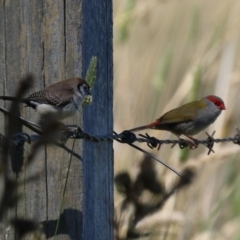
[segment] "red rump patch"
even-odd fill
[[[159,121],[154,121],[156,122],[151,123],[148,125],[147,126],[148,128],[152,128],[159,124]]]

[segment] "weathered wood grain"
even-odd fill
[[[97,56],[98,60],[97,78],[93,91],[93,104],[84,111],[84,129],[93,134],[106,134],[112,132],[112,9],[112,1],[73,1],[41,0],[28,1],[0,0],[0,14],[2,20],[0,24],[0,69],[1,83],[0,94],[13,95],[20,78],[25,74],[29,72],[33,73],[36,81],[32,91],[45,88],[45,86],[69,77],[85,75],[91,56]],[[53,146],[42,147],[38,152],[35,161],[26,168],[26,162],[22,162],[18,170],[18,180],[25,180],[30,176],[36,174],[39,178],[33,182],[25,184],[17,189],[22,197],[15,210],[6,215],[5,221],[14,214],[20,217],[33,218],[43,223],[45,233],[49,239],[53,237],[58,216],[64,183],[65,182],[70,155],[63,150]],[[97,144],[85,141],[82,148],[82,142],[76,141],[74,150],[81,155],[83,150],[84,168],[84,226],[83,231],[85,239],[113,239],[113,151],[111,142]],[[71,163],[70,174],[67,190],[64,201],[64,205],[58,239],[82,239],[82,160],[74,157]],[[22,108],[22,115],[36,122],[37,116],[32,109]],[[68,120],[67,122],[81,124],[80,112],[76,117]],[[25,146],[21,154],[26,157],[32,147]],[[67,145],[70,149],[74,141],[69,141]],[[14,232],[10,232],[10,239],[14,239]],[[22,156],[18,156],[16,161],[21,161]],[[2,132],[4,124],[0,124]],[[3,224],[2,229],[8,226]],[[11,175],[15,173],[10,169]],[[23,129],[30,133],[31,131]]]
[[[104,3],[84,1],[35,0],[29,1],[1,0],[0,46],[1,50],[0,57],[1,94],[13,95],[21,77],[30,71],[35,77],[35,84],[32,91],[42,89],[46,86],[69,77],[80,76],[82,72],[86,72],[91,56],[96,55],[99,61],[97,81],[93,92],[94,102],[93,106],[87,107],[85,129],[95,134],[112,132],[112,51],[111,1],[107,1],[107,7]],[[70,155],[65,151],[54,146],[42,146],[33,162],[26,168],[26,158],[19,168],[17,181],[25,180],[32,175],[37,175],[39,178],[33,182],[22,185],[18,190],[22,197],[14,211],[7,214],[6,219],[11,215],[27,218],[33,218],[43,223],[45,233],[49,240],[53,237],[58,217],[63,188],[65,182]],[[90,207],[96,211],[85,218],[87,229],[93,229],[95,238],[88,238],[92,233],[85,234],[85,239],[111,239],[112,231],[113,198],[112,194],[113,166],[112,143],[106,143],[100,144],[84,143],[86,150],[84,155],[85,161],[93,162],[93,166],[85,165],[85,189],[90,187],[92,179],[94,186],[91,191],[86,192],[86,200],[90,202],[85,206],[87,215]],[[73,156],[71,164],[66,194],[64,200],[64,204],[59,233],[57,239],[82,239],[82,161]],[[22,108],[22,115],[36,122],[38,116],[32,109]],[[70,119],[65,122],[82,125],[80,112],[76,117]],[[74,151],[82,156],[82,141],[77,140]],[[26,157],[32,147],[25,146],[21,154]],[[73,141],[68,141],[66,147],[72,148]],[[10,164],[10,173],[15,176],[14,172]],[[82,16],[82,6],[87,13]],[[14,239],[14,232],[11,232],[10,239]],[[21,156],[19,155],[15,161],[21,161]],[[101,19],[103,25],[98,24]],[[24,128],[23,131],[32,132]],[[91,178],[94,171],[95,177]],[[100,14],[99,18],[94,14]],[[106,15],[107,10],[111,13]]]

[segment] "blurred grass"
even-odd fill
[[[136,0],[125,0],[124,3],[124,10],[122,12],[121,19],[119,25],[120,30],[118,36],[119,43],[120,42],[125,42],[123,41],[127,40],[129,32],[129,28],[132,20],[132,13],[133,13],[136,2]]]
[[[227,109],[212,126],[206,130],[210,133],[216,129],[215,137],[223,137],[235,134],[235,126],[239,126],[240,109],[238,105],[240,98],[240,61],[239,57],[240,31],[240,0],[221,1],[217,0],[207,1],[196,0],[172,1],[150,0],[152,1],[114,0],[114,64],[115,78],[114,112],[115,124],[114,128],[117,132],[150,122],[161,116],[165,112],[186,102],[211,94],[215,94],[221,96],[225,102]],[[178,227],[177,238],[171,238],[170,234],[164,239],[196,239],[201,237],[202,231],[216,231],[222,234],[223,239],[239,239],[239,230],[233,227],[230,231],[228,226],[238,217],[240,206],[239,198],[240,194],[238,173],[240,168],[239,161],[239,152],[236,147],[230,153],[224,154],[232,147],[227,144],[217,144],[213,147],[216,152],[215,156],[206,157],[206,161],[198,165],[198,177],[193,185],[182,193],[176,194],[171,203],[165,205],[165,210],[171,212],[176,210],[184,212],[185,223]],[[198,163],[206,151],[203,146],[194,151],[181,152],[177,147],[172,149],[168,146],[163,146],[158,153],[155,149],[153,153],[176,168],[182,168],[181,159],[192,162]],[[130,171],[139,164],[139,160],[142,156],[126,146],[115,143],[115,172],[126,170]],[[173,174],[160,165],[156,165],[160,177],[168,184],[174,178]],[[152,135],[159,138],[175,138],[172,134],[162,131],[147,131]],[[229,196],[224,195],[222,188],[227,192],[233,190]],[[205,138],[205,133],[200,133],[196,138]],[[202,229],[203,222],[207,223],[207,228]],[[211,216],[214,210],[214,220]]]

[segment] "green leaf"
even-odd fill
[[[93,88],[96,77],[97,65],[97,57],[95,56],[93,56],[90,61],[90,62],[86,75],[86,82],[89,84],[90,88]],[[86,105],[91,103],[92,101],[92,96],[88,95],[90,96],[86,96],[84,100],[83,105]]]
[[[90,61],[90,62],[86,75],[86,80],[90,87],[91,88],[93,87],[95,79],[96,79],[97,63],[97,57],[95,56],[93,56]]]

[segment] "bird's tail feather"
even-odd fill
[[[12,96],[0,96],[0,99],[4,100],[8,100],[12,101],[17,100],[17,98]]]
[[[148,125],[144,125],[144,126],[137,127],[129,130],[127,131],[132,131],[133,132],[143,130],[149,128]]]
[[[12,96],[0,96],[0,100],[13,101],[17,101],[21,103],[25,103],[26,105],[35,109],[36,107],[36,105],[32,103],[31,102],[29,99],[17,99],[16,97]]]
[[[128,130],[129,131],[133,131],[131,132],[138,131],[146,129],[155,129],[158,124],[159,124],[159,120],[156,121],[151,123],[150,124],[138,127]]]
[[[151,123],[148,125],[147,126],[147,127],[153,129],[157,127],[155,126],[158,126],[160,122],[161,121],[157,120],[156,121]]]

